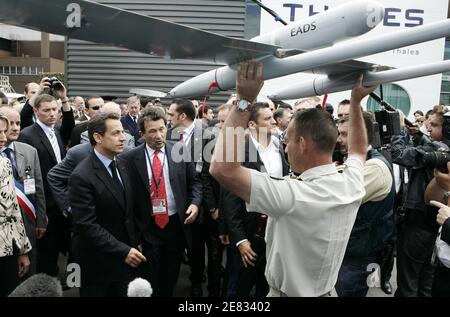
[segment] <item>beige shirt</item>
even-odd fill
[[[379,159],[370,159],[365,162],[364,167],[364,186],[366,193],[362,200],[362,204],[369,201],[380,201],[387,197],[391,190],[392,186],[392,177],[389,169],[384,162]]]
[[[334,288],[350,234],[362,199],[365,194],[363,176],[363,163],[360,159],[350,157],[346,162],[342,173],[339,173],[334,164],[319,166],[305,171],[299,180],[287,177],[277,180],[255,170],[251,170],[251,183],[250,210],[263,211],[269,216],[266,231],[266,252],[267,262],[265,274],[269,285],[274,288],[289,296],[320,296],[326,294]]]

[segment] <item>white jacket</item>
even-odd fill
[[[14,250],[13,246],[15,243],[20,255],[28,253],[31,249],[30,241],[26,235],[23,221],[16,196],[15,187],[11,164],[9,160],[0,156],[0,257],[11,256]]]

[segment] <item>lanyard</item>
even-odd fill
[[[158,181],[156,181],[156,179],[154,171],[152,166],[152,162],[150,156],[148,152],[147,147],[145,147],[145,150],[147,158],[148,159],[152,174],[152,178],[155,184],[156,193],[157,191],[158,193],[158,188],[161,181],[163,177],[164,173],[164,167],[166,159],[165,153],[164,156],[163,163],[160,175]],[[154,156],[156,154],[155,152]]]

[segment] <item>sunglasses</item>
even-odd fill
[[[91,109],[95,110],[99,110],[102,106],[96,105],[97,106],[92,106]]]

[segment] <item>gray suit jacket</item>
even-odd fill
[[[68,184],[69,178],[76,166],[94,150],[90,143],[83,143],[75,146],[69,149],[64,159],[50,170],[47,175],[47,179],[54,196],[54,198],[61,211],[67,210],[70,206],[70,202],[68,188]]]
[[[18,175],[21,181],[26,178],[26,170],[29,169],[30,176],[35,179],[36,192],[33,196],[35,203],[37,220],[36,225],[37,228],[46,228],[46,205],[43,181],[41,171],[39,157],[36,149],[28,144],[17,141],[13,143]],[[29,227],[31,224],[34,228],[34,225],[26,214],[24,217],[25,226]]]

